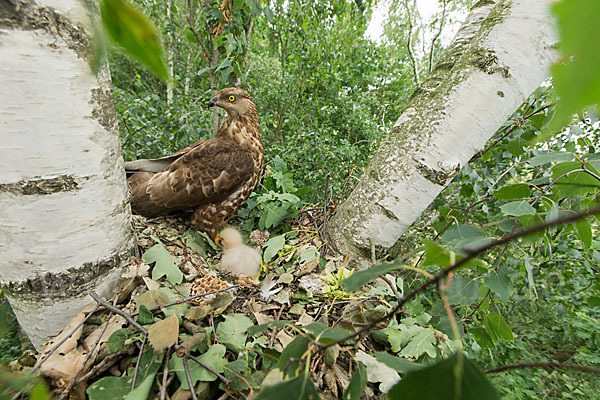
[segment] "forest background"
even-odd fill
[[[206,102],[216,89],[238,85],[250,92],[259,108],[267,164],[265,181],[238,215],[243,230],[268,229],[274,236],[289,229],[287,223],[303,209],[324,199],[343,202],[381,141],[444,51],[444,41],[473,5],[469,0],[440,0],[436,12],[423,19],[414,0],[383,2],[354,0],[312,1],[210,1],[170,0],[136,2],[158,27],[164,42],[170,84],[157,78],[115,46],[108,51],[125,160],[159,157],[211,136],[223,115],[205,110]],[[485,257],[486,267],[456,276],[448,298],[459,320],[463,344],[469,356],[485,369],[525,361],[599,366],[600,242],[594,234],[599,220],[591,216],[565,226],[552,227],[493,250]],[[429,238],[453,250],[478,245],[523,228],[596,205],[599,188],[598,173],[600,133],[596,109],[584,111],[567,127],[552,135],[546,133],[558,99],[549,80],[520,107],[490,142],[459,173],[407,235],[417,249]],[[489,376],[504,398],[599,398],[600,383],[585,371],[534,368],[511,370]],[[417,317],[427,313],[429,324],[447,334],[453,332],[441,299],[426,291],[406,306],[406,316]],[[376,6],[388,9],[380,39],[374,40],[366,34]],[[395,279],[401,293],[406,293],[426,279],[410,270]],[[1,339],[3,361],[9,361],[21,353],[14,336]],[[394,335],[388,335],[388,345],[399,352],[405,346],[394,342]],[[582,164],[593,174],[580,172]],[[424,351],[416,358],[428,358]]]

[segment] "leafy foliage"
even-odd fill
[[[553,11],[557,19],[559,31],[562,39],[559,47],[563,60],[554,66],[553,71],[554,83],[557,93],[561,98],[556,117],[555,127],[559,127],[568,121],[569,115],[580,111],[587,106],[600,104],[600,58],[595,48],[586,44],[586,38],[598,36],[600,32],[600,4],[593,0],[571,0],[559,2],[553,6]]]
[[[160,78],[165,81],[169,79],[169,74],[167,70],[161,38],[156,28],[152,23],[141,11],[126,0],[102,0],[100,4],[103,25],[106,32],[111,39],[122,47],[131,55],[137,59],[147,67],[156,75]]]

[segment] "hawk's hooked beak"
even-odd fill
[[[213,97],[209,100],[208,105],[209,108],[214,106],[217,105],[217,101],[218,101],[216,96]]]

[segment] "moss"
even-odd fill
[[[416,167],[420,174],[425,178],[436,185],[445,186],[447,181],[456,175],[460,169],[460,165],[455,168],[454,170],[450,171],[443,169],[439,170],[435,170],[421,163],[416,163]]]
[[[2,287],[2,291],[6,292],[8,297],[18,297],[22,299],[28,299],[31,301],[38,301],[40,297],[56,300],[66,299],[86,295],[97,286],[98,280],[102,280],[110,271],[123,265],[125,261],[136,255],[137,251],[136,246],[132,246],[121,253],[96,262],[85,263],[79,267],[72,267],[61,273],[49,273],[41,275],[35,278],[31,278],[24,281],[14,282],[3,282]]]
[[[46,195],[61,192],[65,192],[77,190],[81,179],[68,175],[62,175],[55,178],[43,179],[39,178],[28,180],[22,180],[16,183],[4,184],[0,184],[0,192],[7,192],[18,195]]]
[[[94,56],[92,46],[92,41],[83,26],[74,26],[71,22],[51,8],[45,7],[38,7],[33,0],[19,0],[18,7],[13,8],[5,6],[0,7],[0,27],[5,29],[26,30],[43,30],[52,36],[60,36],[65,42],[69,48],[88,63],[92,61]]]
[[[114,100],[114,92],[110,85],[102,85],[101,88],[92,89],[91,99],[94,105],[92,116],[105,128],[107,132],[118,134],[118,125]]]

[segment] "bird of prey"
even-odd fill
[[[149,217],[168,214],[180,210],[193,210],[191,224],[193,228],[206,232],[213,240],[217,240],[219,231],[233,214],[249,197],[262,173],[264,153],[259,127],[257,108],[252,98],[246,91],[239,88],[227,88],[219,91],[208,103],[208,107],[217,106],[225,109],[228,115],[215,135],[207,140],[199,141],[188,147],[173,154],[162,158],[138,160],[125,163],[125,168],[128,173],[134,173],[127,179],[131,189],[131,201],[132,209],[135,213]]]

